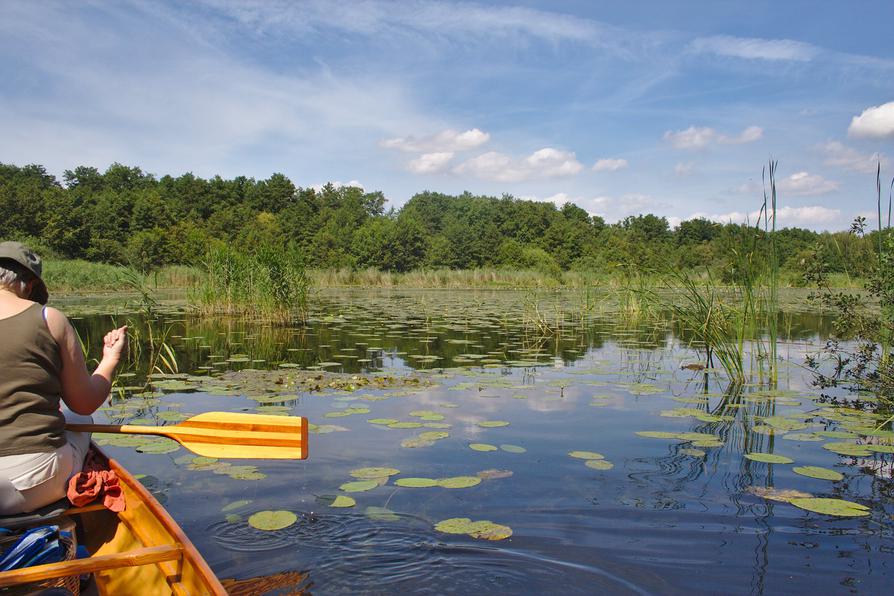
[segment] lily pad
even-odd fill
[[[471,518],[451,518],[438,522],[435,526],[436,530],[443,533],[454,534],[467,534],[472,523]]]
[[[227,513],[235,510],[239,509],[248,505],[253,502],[250,500],[238,500],[228,504],[221,509],[221,512]]]
[[[589,460],[599,460],[604,459],[604,456],[600,453],[588,451],[572,451],[567,454],[574,458]]]
[[[455,489],[464,488],[468,488],[480,484],[482,478],[475,476],[460,476],[456,477],[444,478],[437,480],[437,485],[443,488]]]
[[[484,428],[491,428],[504,427],[510,424],[508,421],[496,420],[491,420],[487,421],[478,422],[478,426]]]
[[[500,449],[506,452],[513,453],[517,454],[526,453],[527,450],[523,447],[515,445],[509,444],[501,444]]]
[[[347,508],[355,506],[356,502],[354,498],[348,496],[342,495],[337,495],[334,499],[329,506],[335,508]]]
[[[379,486],[378,480],[360,480],[345,483],[340,486],[340,490],[347,492],[363,492],[371,490]]]
[[[473,443],[468,446],[474,450],[483,452],[496,451],[497,447],[493,445],[489,444],[479,443]]]
[[[412,422],[406,421],[404,422],[398,422],[392,423],[388,425],[389,428],[400,429],[413,429],[422,427],[422,423],[418,422]]]
[[[423,440],[431,441],[435,441],[443,439],[449,437],[449,432],[443,431],[427,431],[419,434],[419,438]]]
[[[589,459],[584,463],[587,467],[598,470],[608,470],[613,468],[614,464],[606,460]]]
[[[180,449],[180,445],[176,442],[171,440],[154,440],[150,442],[145,442],[136,447],[136,450],[141,453],[154,454],[162,454],[175,452]]]
[[[834,442],[823,445],[823,448],[841,455],[857,457],[865,457],[871,455],[871,451],[865,446],[852,443],[842,442]]]
[[[399,422],[399,419],[387,418],[375,418],[373,419],[369,419],[368,422],[375,425],[390,425]]]
[[[815,466],[802,466],[792,468],[792,471],[800,475],[818,479],[837,481],[843,480],[844,476],[840,473],[831,469]]]
[[[496,524],[488,520],[484,520],[475,522],[468,518],[452,518],[436,523],[435,528],[439,532],[454,534],[466,534],[475,538],[490,540],[494,541],[509,538],[512,534],[512,530],[507,526]]]
[[[492,522],[488,520],[482,520],[471,524],[470,531],[467,533],[474,538],[484,539],[492,541],[497,541],[506,539],[512,536],[512,531],[510,527]]]
[[[868,450],[875,453],[879,453],[890,454],[894,453],[894,446],[890,445],[882,445],[870,444],[863,446]]]
[[[280,530],[288,527],[297,522],[297,515],[290,511],[282,510],[274,510],[272,511],[262,511],[252,514],[248,520],[249,525],[259,530],[270,531]]]
[[[400,517],[392,511],[383,507],[370,506],[366,508],[365,515],[370,519],[376,521],[399,521]]]
[[[667,439],[674,439],[678,438],[678,433],[662,431],[639,431],[634,434],[639,436],[648,438]]]
[[[436,480],[429,478],[422,478],[411,477],[405,478],[397,479],[394,484],[401,487],[418,488],[425,488],[437,486],[438,484]]]
[[[372,480],[395,475],[400,473],[399,469],[384,467],[367,467],[365,468],[360,468],[350,471],[349,473],[352,477],[365,480]]]
[[[819,442],[823,441],[823,438],[814,433],[790,433],[783,435],[783,439],[789,440],[811,442]]]
[[[704,457],[706,454],[706,452],[700,449],[690,448],[680,448],[680,453],[694,457]]]
[[[861,504],[840,499],[828,498],[792,498],[789,502],[799,508],[818,513],[829,515],[845,517],[853,517],[868,516],[870,512],[869,508]]]
[[[781,455],[765,453],[748,453],[743,456],[747,459],[763,463],[776,464],[787,464],[794,463],[792,459]]]

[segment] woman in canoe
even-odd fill
[[[89,423],[91,414],[96,411],[109,395],[112,377],[126,343],[126,327],[112,330],[104,337],[103,359],[92,374],[88,372],[76,333],[65,316],[55,308],[44,306],[48,298],[47,288],[41,278],[42,264],[37,254],[18,242],[1,242],[0,247],[0,516],[32,511],[65,497],[68,479],[80,471],[89,445],[89,434],[64,431],[66,420]],[[62,413],[60,398],[70,410]]]

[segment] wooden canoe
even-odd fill
[[[99,595],[141,594],[164,595],[227,595],[226,590],[184,532],[151,493],[120,464],[93,445],[100,455],[108,460],[110,468],[117,474],[126,499],[126,510],[120,513],[112,512],[99,505],[68,509],[63,515],[80,518],[83,529],[83,542],[91,554],[90,558],[37,566],[0,573],[0,588],[41,582],[51,579],[92,573]]]

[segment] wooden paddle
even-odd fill
[[[201,456],[217,458],[286,459],[307,459],[307,447],[308,423],[306,417],[264,415],[220,412],[209,412],[194,416],[175,425],[159,426],[83,424],[67,424],[66,429],[74,431],[158,435],[178,441],[184,447]]]

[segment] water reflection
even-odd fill
[[[279,326],[244,320],[203,320],[171,312],[149,322],[128,314],[144,338],[164,336],[175,349],[177,372],[146,378],[151,350],[145,348],[121,382],[126,388],[101,415],[117,422],[174,423],[179,415],[217,410],[305,415],[315,426],[308,462],[253,462],[264,478],[244,481],[184,453],[137,454],[132,444],[107,447],[135,471],[150,474],[172,510],[219,573],[244,578],[291,572],[306,574],[304,587],[322,593],[411,590],[415,592],[676,592],[762,593],[787,590],[884,589],[890,582],[892,518],[892,432],[874,430],[883,419],[870,403],[845,394],[818,395],[800,367],[803,355],[822,343],[829,322],[810,313],[786,312],[779,325],[785,332],[778,383],[762,380],[757,355],[745,354],[755,372],[752,383],[731,385],[719,371],[701,369],[696,347],[669,320],[635,324],[608,313],[542,308],[558,314],[541,326],[524,314],[526,296],[512,292],[347,293],[321,296],[308,326]],[[436,522],[458,516],[510,525],[513,537],[495,544],[435,531]],[[775,498],[793,492],[866,504],[872,515],[853,519],[811,513]],[[341,510],[327,506],[355,468],[388,465],[401,473],[366,491],[350,494],[357,506]],[[266,509],[287,509],[300,515],[297,525],[265,533],[246,525],[247,515]],[[479,475],[481,484],[463,489],[400,487],[393,482],[402,477],[442,478]],[[107,313],[74,321],[83,338],[99,338],[112,321]],[[795,466],[818,466],[841,472],[843,480],[823,480],[794,473]],[[572,451],[598,452],[609,465],[599,471],[568,455]],[[432,429],[448,436],[421,446],[405,440]],[[790,457],[792,464],[756,462],[745,454]],[[368,507],[395,512],[386,521],[366,515]],[[234,513],[221,511],[237,499],[250,502]],[[429,409],[444,418],[426,422],[417,413]],[[345,373],[334,386],[323,371]],[[548,297],[549,306],[561,299],[573,305],[573,297]],[[503,421],[503,427],[481,427],[482,421]],[[492,450],[476,451],[469,444],[490,444]],[[844,455],[827,448],[845,442]]]

